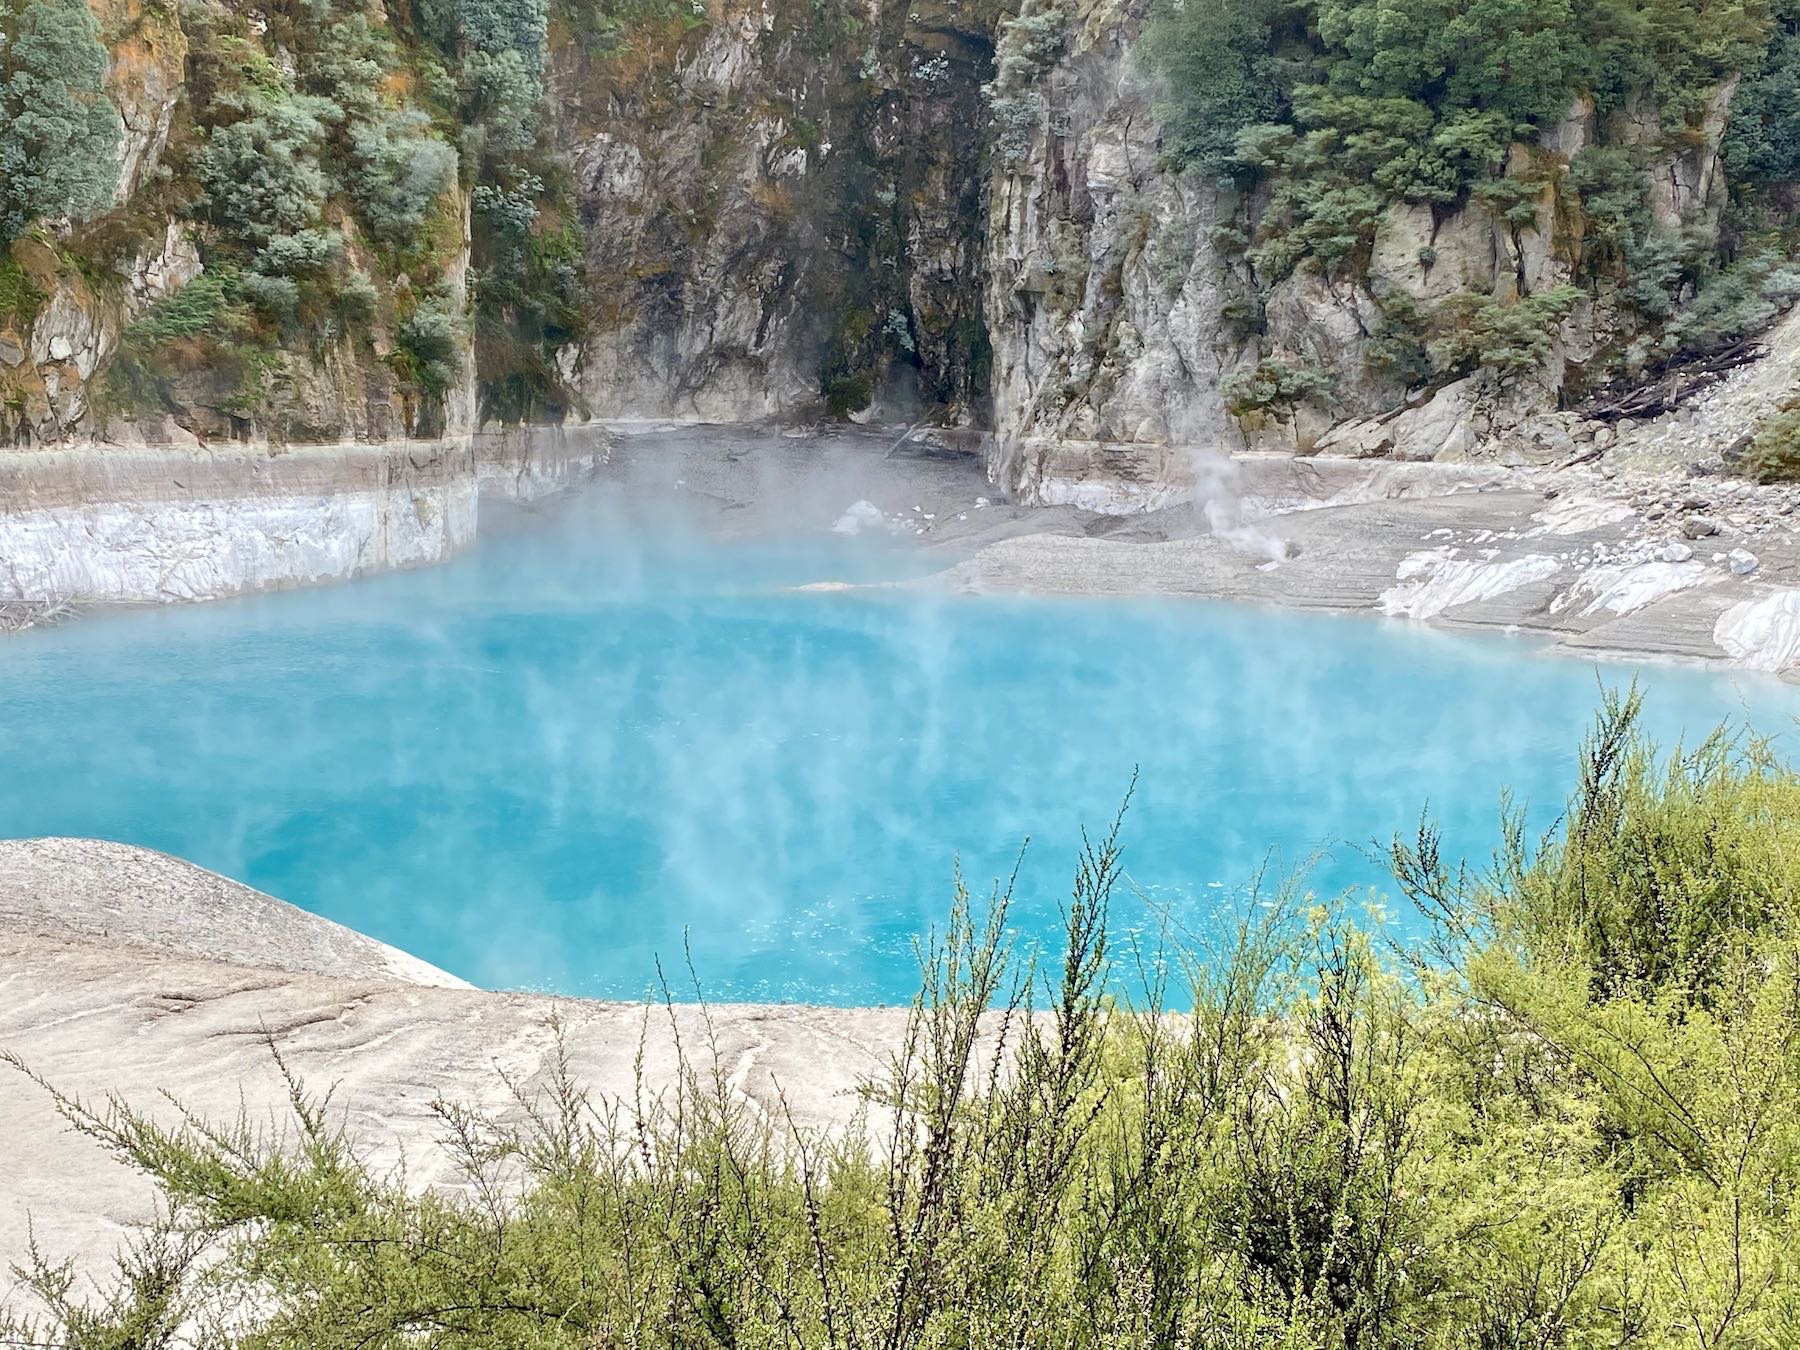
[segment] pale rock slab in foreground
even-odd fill
[[[467,982],[394,947],[178,858],[134,846],[93,839],[45,838],[0,841],[0,929],[95,938],[240,965],[466,989]]]
[[[675,1084],[683,1060],[708,1078],[714,1069],[763,1118],[809,1131],[846,1128],[866,1110],[857,1088],[880,1072],[904,1032],[908,1010],[749,1005],[659,1007],[474,990],[413,957],[176,858],[101,841],[60,839],[0,842],[0,1051],[15,1054],[58,1089],[98,1103],[113,1093],[168,1124],[178,1117],[171,1098],[208,1120],[280,1123],[286,1116],[285,1093],[268,1041],[312,1091],[332,1091],[332,1108],[379,1169],[405,1162],[409,1184],[456,1188],[462,1180],[437,1144],[444,1132],[434,1102],[457,1102],[517,1123],[524,1116],[508,1082],[531,1092],[548,1084],[558,1053],[557,1023],[575,1080],[603,1100],[633,1097],[640,1053],[648,1102]],[[101,1277],[119,1244],[153,1213],[155,1192],[143,1178],[67,1127],[48,1094],[9,1065],[0,1064],[0,1306],[18,1292],[9,1273],[32,1235],[51,1258],[74,1257],[80,1273]]]

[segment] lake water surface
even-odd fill
[[[1529,804],[1536,825],[1554,820],[1602,686],[1629,683],[1633,669],[1542,655],[1529,643],[1216,603],[955,597],[922,590],[795,591],[809,581],[913,575],[941,564],[864,537],[716,542],[599,490],[522,529],[492,535],[454,565],[315,590],[98,618],[0,641],[0,835],[84,834],[147,845],[190,859],[395,944],[481,985],[636,998],[650,987],[659,955],[680,984],[684,935],[708,997],[855,1004],[906,1000],[917,982],[912,942],[946,913],[954,856],[982,890],[1031,836],[1014,923],[1025,940],[1054,935],[1081,828],[1103,829],[1137,770],[1140,784],[1124,830],[1132,894],[1117,902],[1122,925],[1142,925],[1158,904],[1201,926],[1270,859],[1281,869],[1326,849],[1311,877],[1319,890],[1384,884],[1369,846],[1415,824],[1428,802],[1455,850],[1486,859],[1503,784]],[[1676,667],[1638,671],[1656,734],[1696,737],[1724,718],[1778,733],[1800,707],[1800,691],[1771,681]]]

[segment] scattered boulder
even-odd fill
[[[1312,447],[1315,453],[1356,458],[1389,457],[1404,461],[1467,460],[1480,442],[1479,385],[1473,376],[1440,388],[1429,397],[1393,412],[1342,422],[1323,435]]]
[[[1317,441],[1312,448],[1314,453],[1360,459],[1385,456],[1393,449],[1394,436],[1390,421],[1380,418],[1363,419],[1351,419],[1340,423]]]
[[[1657,555],[1660,561],[1674,564],[1683,563],[1692,559],[1694,551],[1689,545],[1679,540],[1669,540],[1663,544]]]
[[[1695,540],[1719,534],[1719,525],[1710,518],[1698,515],[1692,515],[1681,521],[1681,532],[1687,539]]]
[[[1742,548],[1736,548],[1727,553],[1727,563],[1730,570],[1734,575],[1745,576],[1755,571],[1759,565],[1759,559],[1753,554]]]

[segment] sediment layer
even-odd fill
[[[529,501],[587,477],[606,453],[606,435],[590,428],[569,438],[554,430],[459,440],[337,446],[55,450],[0,454],[0,604],[43,606],[158,603],[212,599],[244,592],[313,584],[446,561],[474,541],[482,495]]]

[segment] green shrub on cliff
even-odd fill
[[[334,119],[334,149],[341,164],[335,167],[372,236],[400,248],[416,238],[434,202],[456,183],[458,156],[425,110],[382,96],[382,84],[405,69],[405,57],[390,32],[371,23],[365,14],[354,14],[331,24],[302,71],[302,91],[328,100],[340,115]]]
[[[1304,258],[1315,257],[1330,268],[1364,249],[1386,205],[1382,191],[1359,173],[1338,133],[1328,129],[1299,132],[1283,123],[1244,128],[1238,139],[1238,158],[1252,169],[1268,175],[1272,187],[1247,254],[1261,278],[1272,283],[1288,275]]]
[[[239,299],[240,273],[228,265],[206,271],[129,325],[124,334],[124,343],[154,346],[213,333],[228,332],[249,321]]]
[[[1692,295],[1675,316],[1663,335],[1662,347],[1668,354],[1711,351],[1760,331],[1800,297],[1800,265],[1772,253],[1758,251],[1717,272],[1706,272],[1699,280]]]
[[[416,7],[422,30],[448,54],[517,52],[534,78],[542,73],[549,12],[546,0],[417,0]]]
[[[1583,226],[1578,271],[1586,279],[1617,274],[1627,269],[1652,227],[1644,172],[1626,148],[1611,146],[1588,146],[1570,160],[1568,183],[1580,210]]]
[[[433,398],[440,398],[458,381],[464,324],[457,305],[449,294],[437,293],[423,297],[397,328],[395,352],[389,360],[408,386]]]
[[[1381,297],[1381,323],[1366,343],[1364,361],[1370,370],[1402,388],[1413,389],[1424,385],[1437,373],[1429,353],[1430,321],[1410,294],[1403,290],[1395,290]]]
[[[96,21],[83,0],[5,0],[0,5],[0,246],[11,240],[34,220],[66,216],[82,219],[110,205],[118,182],[123,129],[118,112],[102,88],[108,59]]]
[[[1319,41],[1327,55],[1324,84],[1343,97],[1404,101],[1421,107],[1436,130],[1466,126],[1477,118],[1485,124],[1478,138],[1485,159],[1497,158],[1516,128],[1552,120],[1564,113],[1587,60],[1570,0],[1316,0],[1311,8]]]
[[[433,204],[455,183],[458,159],[453,148],[430,132],[430,119],[422,113],[410,110],[388,112],[352,127],[348,133],[351,168],[350,189],[374,235],[388,244],[403,245],[416,238]]]
[[[549,184],[531,174],[521,174],[515,188],[477,187],[473,204],[473,232],[485,265],[474,279],[475,353],[481,375],[483,415],[510,422],[562,417],[574,404],[554,363],[556,353],[578,340],[585,327],[583,242],[573,223],[575,213],[566,176],[558,172]]]
[[[122,333],[118,351],[101,392],[106,408],[114,412],[160,414],[168,409],[168,386],[198,368],[215,375],[238,375],[251,379],[252,349],[266,349],[267,337],[262,330],[264,321],[251,304],[241,268],[222,260],[129,323]]]
[[[206,195],[212,220],[227,234],[255,248],[267,245],[273,238],[307,228],[318,221],[330,187],[319,158],[331,123],[340,111],[324,98],[295,95],[284,89],[273,93],[253,92],[243,119],[213,128],[195,161],[196,176]]]
[[[1427,346],[1437,371],[1460,374],[1484,367],[1503,379],[1523,376],[1540,370],[1553,349],[1558,325],[1583,297],[1580,289],[1565,285],[1512,301],[1474,296],[1458,296],[1446,301],[1434,318],[1453,320],[1449,329]]]
[[[996,151],[1003,163],[1014,164],[1025,158],[1042,109],[1038,82],[1064,49],[1069,19],[1066,0],[1021,0],[1017,13],[1001,22],[992,80],[982,90],[994,121]]]
[[[1589,71],[1583,24],[1563,0],[1307,0],[1299,26],[1262,0],[1218,0],[1165,6],[1152,21],[1147,52],[1168,79],[1165,124],[1173,133],[1171,148],[1180,161],[1215,169],[1229,152],[1229,137],[1256,123],[1277,120],[1252,108],[1273,109],[1282,93],[1292,93],[1291,125],[1312,136],[1315,150],[1352,181],[1372,184],[1390,197],[1446,202],[1499,164],[1513,138],[1562,114]],[[1223,101],[1219,89],[1180,76],[1199,71],[1227,71]],[[1256,166],[1266,171],[1279,166],[1266,158]],[[1287,172],[1308,172],[1309,165],[1285,166]]]
[[[502,1114],[438,1102],[447,1160],[470,1184],[419,1189],[363,1151],[336,1110],[285,1069],[292,1116],[281,1139],[251,1123],[152,1118],[123,1103],[57,1099],[70,1122],[154,1179],[171,1217],[134,1247],[105,1298],[80,1298],[71,1274],[41,1254],[26,1286],[49,1310],[4,1332],[35,1346],[168,1348],[184,1333],[216,1347],[912,1346],[1391,1350],[1780,1349],[1800,1319],[1800,778],[1761,747],[1722,739],[1660,757],[1637,736],[1629,699],[1611,702],[1583,753],[1565,818],[1535,843],[1507,812],[1493,868],[1474,874],[1446,859],[1431,827],[1392,847],[1395,879],[1426,916],[1422,942],[1289,888],[1261,889],[1212,916],[1206,939],[1155,919],[1115,950],[1122,858],[1117,830],[1080,854],[1061,950],[1032,955],[1008,938],[1009,891],[978,907],[959,884],[892,1061],[865,1085],[866,1116],[835,1137],[799,1131],[737,1099],[715,1045],[690,1043],[677,1075],[617,1104],[588,1095],[559,1054],[542,1084],[513,1083]],[[1013,1071],[988,1070],[997,1039]]]
[[[1788,183],[1800,181],[1800,7],[1791,0],[1782,0],[1772,7],[1777,20],[1768,46],[1749,66],[1733,100],[1730,125],[1721,148],[1725,168],[1734,182]]]
[[[1327,403],[1332,391],[1332,379],[1324,372],[1307,366],[1292,366],[1276,358],[1265,358],[1251,370],[1232,373],[1221,380],[1220,391],[1229,411],[1240,418],[1259,413],[1278,411],[1290,414],[1302,403]]]

